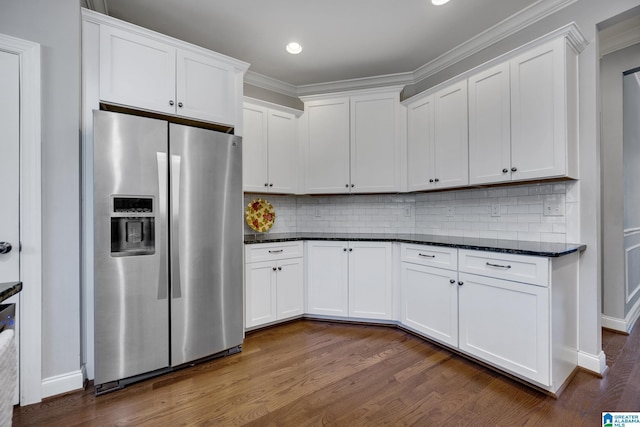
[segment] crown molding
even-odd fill
[[[244,96],[243,98],[244,102],[252,104],[266,108],[276,109],[279,111],[287,112],[296,116],[297,117],[301,116],[305,111],[293,108],[284,106],[270,102],[255,98]]]
[[[545,18],[561,9],[574,3],[579,0],[540,0],[535,3],[515,14],[509,17],[431,61],[414,71],[414,78],[416,84],[423,80],[470,56],[479,51],[492,45]]]
[[[349,90],[356,90],[372,88],[383,88],[387,86],[394,86],[412,84],[414,83],[413,72],[401,73],[370,77],[337,81],[331,82],[297,86],[297,94],[300,96],[338,92]]]
[[[298,97],[297,86],[254,72],[250,70],[245,73],[244,79],[244,83],[264,89],[292,97]]]
[[[604,29],[600,31],[600,57],[631,46],[640,42],[640,15],[638,15],[611,27]]]

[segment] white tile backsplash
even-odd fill
[[[508,187],[484,189],[465,189],[437,192],[390,195],[296,196],[245,194],[245,207],[253,198],[260,197],[269,201],[276,211],[276,220],[270,233],[293,232],[416,233],[468,237],[534,241],[569,242],[567,236],[575,233],[573,224],[567,224],[567,214],[571,215],[578,191],[576,182],[516,185]],[[565,214],[557,216],[543,216],[543,203],[548,200],[563,204]],[[491,207],[494,203],[499,205],[500,216],[491,216]],[[245,223],[245,234],[254,233]],[[448,214],[448,207],[452,207],[452,214]]]

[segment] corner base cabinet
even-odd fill
[[[392,320],[392,243],[386,242],[308,241],[307,246],[307,313],[313,315],[382,320]]]

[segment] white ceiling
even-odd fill
[[[445,58],[455,47],[479,48],[576,0],[453,0],[442,6],[433,6],[429,0],[102,0],[84,0],[89,7],[115,17],[236,58],[251,64],[250,72],[295,87],[387,75],[414,80],[418,71]],[[297,56],[285,52],[286,43],[294,40],[302,44],[304,51]]]

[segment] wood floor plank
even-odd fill
[[[204,363],[132,385],[122,390],[96,397],[92,385],[86,390],[48,399],[39,404],[14,408],[14,426],[316,426],[320,425],[353,426],[411,425],[420,426],[537,426],[562,425],[575,426],[600,425],[601,411],[640,411],[640,325],[628,336],[603,331],[603,342],[609,368],[603,379],[584,371],[579,371],[560,397],[555,399],[448,350],[401,330],[385,327],[302,320],[248,333],[240,354]]]

